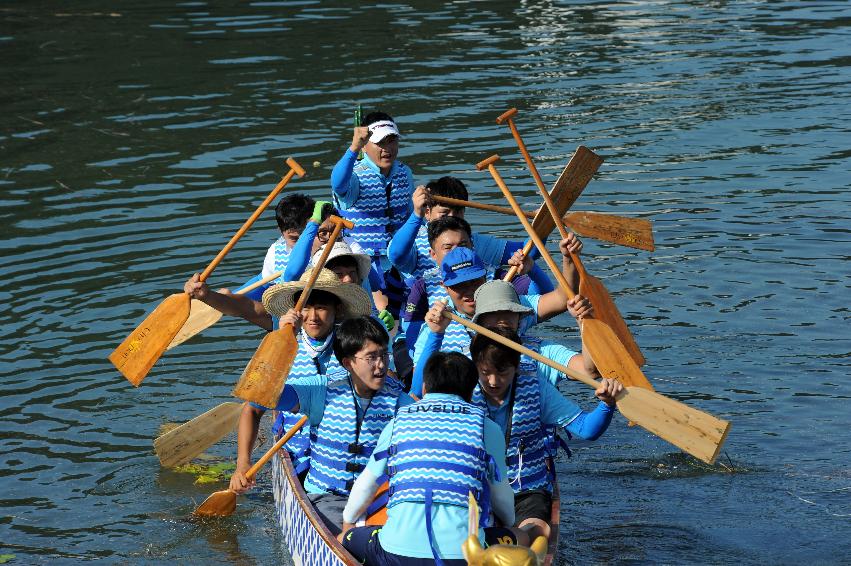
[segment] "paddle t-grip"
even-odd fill
[[[303,169],[293,158],[288,158],[286,162],[291,168],[250,217],[200,275],[199,281],[203,282],[212,272],[262,213],[277,196],[289,182],[294,175],[298,174],[301,178],[305,173]]]
[[[487,168],[500,160],[500,155],[495,154],[483,160],[476,164],[476,169],[481,171]]]
[[[496,124],[502,124],[506,120],[508,120],[518,113],[518,110],[515,108],[511,108],[496,118]]]

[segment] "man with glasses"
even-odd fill
[[[333,343],[334,354],[345,372],[332,376],[319,376],[286,385],[278,405],[279,410],[307,414],[311,427],[311,464],[304,486],[311,500],[328,527],[335,535],[340,533],[342,524],[342,512],[356,478],[364,468],[376,445],[380,433],[395,415],[398,409],[413,403],[413,399],[405,394],[400,383],[387,375],[389,357],[388,348],[389,337],[383,326],[373,317],[362,316],[344,320],[335,333]]]

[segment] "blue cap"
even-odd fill
[[[485,267],[481,259],[476,255],[474,251],[466,247],[459,246],[453,249],[444,256],[441,268],[441,272],[444,284],[450,286],[476,279],[484,277],[486,273]]]

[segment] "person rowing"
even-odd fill
[[[505,476],[505,442],[498,426],[487,417],[483,409],[469,403],[477,382],[476,367],[462,353],[436,353],[427,361],[424,378],[425,395],[419,402],[400,409],[394,420],[383,429],[371,458],[355,483],[343,513],[343,544],[356,558],[369,566],[434,565],[463,566],[462,544],[468,535],[468,494],[472,492],[483,510],[479,531],[480,540],[513,538],[507,529],[482,529],[490,524],[491,512],[502,522],[509,525],[514,523],[513,495]],[[389,476],[389,500],[387,504],[387,521],[382,528],[352,526],[365,513],[384,476]]]

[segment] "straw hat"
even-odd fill
[[[326,264],[335,258],[342,256],[350,256],[356,261],[357,265],[358,275],[361,281],[365,281],[369,275],[371,267],[371,261],[369,256],[361,253],[355,253],[351,247],[346,242],[336,241],[332,247],[326,260]],[[325,244],[315,253],[311,259],[311,265],[314,265],[320,258],[327,244]]]
[[[479,317],[484,314],[503,311],[517,312],[522,317],[532,314],[532,309],[521,304],[517,292],[511,284],[501,280],[493,280],[485,283],[478,288],[474,295],[476,306],[475,314],[472,319],[474,323],[478,322]]]
[[[370,314],[372,306],[369,294],[359,285],[352,283],[342,283],[332,271],[326,268],[322,268],[313,286],[313,290],[322,290],[333,294],[341,300],[343,318]],[[266,290],[262,297],[262,303],[268,312],[273,316],[278,317],[282,316],[296,304],[295,295],[304,289],[314,269],[309,267],[302,275],[299,280],[275,285]]]

